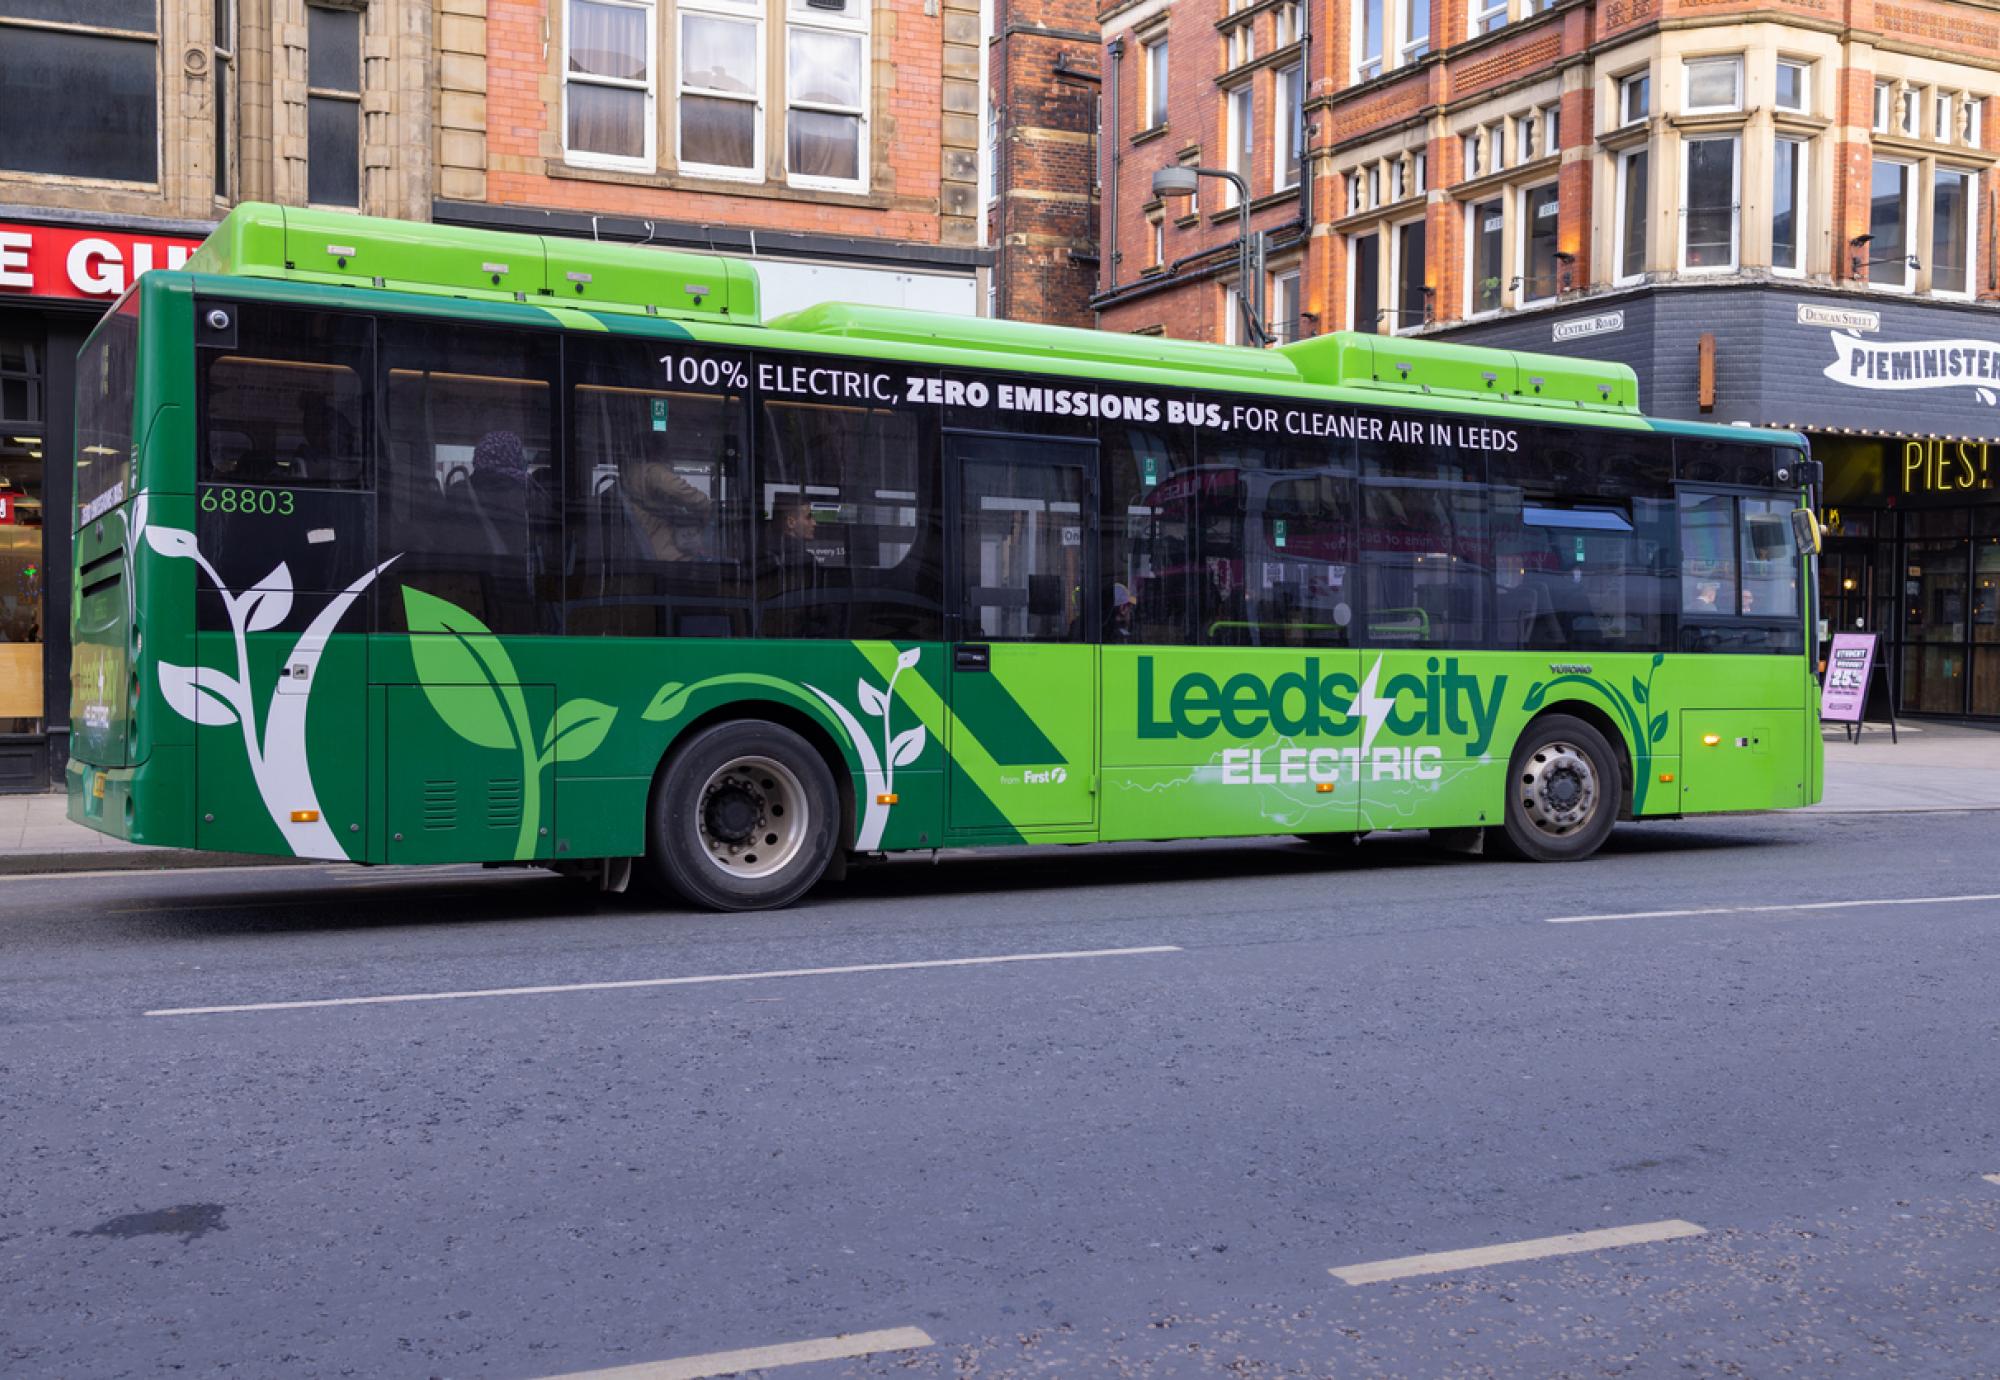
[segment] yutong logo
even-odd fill
[[[1380,656],[1360,682],[1342,671],[1321,675],[1321,660],[1308,656],[1298,670],[1281,673],[1268,682],[1244,672],[1220,682],[1200,671],[1180,676],[1160,700],[1152,657],[1138,658],[1136,734],[1142,739],[1206,739],[1218,733],[1239,740],[1275,735],[1287,738],[1348,738],[1360,730],[1359,746],[1225,748],[1221,754],[1224,784],[1302,784],[1340,781],[1342,762],[1354,770],[1350,779],[1360,779],[1362,767],[1375,780],[1436,780],[1441,774],[1442,747],[1375,746],[1384,726],[1393,736],[1458,737],[1466,740],[1464,756],[1476,758],[1486,753],[1494,735],[1507,676],[1495,675],[1483,695],[1479,677],[1459,672],[1457,658],[1428,658],[1425,675],[1397,674],[1378,686],[1382,668]]]

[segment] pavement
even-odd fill
[[[779,914],[699,915],[531,873],[307,866],[0,878],[0,1375],[347,1376],[519,1380],[641,1365],[625,1379],[755,1372],[772,1380],[1094,1380],[1098,1377],[1944,1377],[2000,1376],[2000,1103],[1991,817],[1976,813],[1769,814],[1620,826],[1595,860],[1551,867],[1440,854],[1420,835],[1383,835],[1335,855],[1287,839],[1030,850],[861,868]]]
[[[2000,731],[1936,723],[1903,724],[1894,743],[1885,724],[1870,724],[1854,743],[1840,729],[1827,727],[1827,779],[1823,802],[1811,810],[1823,813],[2000,809]],[[90,870],[270,864],[272,858],[143,847],[112,838],[71,822],[66,816],[66,798],[60,793],[0,796],[0,875]]]

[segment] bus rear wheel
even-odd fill
[[[696,734],[673,755],[655,791],[649,823],[647,864],[654,880],[696,905],[721,912],[779,908],[794,902],[822,878],[836,849],[840,812],[834,781],[821,757],[798,733],[764,720],[717,724]]]
[[[1504,827],[1507,851],[1527,860],[1546,862],[1579,860],[1597,851],[1615,824],[1621,792],[1619,767],[1610,745],[1599,731],[1582,719],[1553,713],[1533,722],[1516,747],[1511,763]]]

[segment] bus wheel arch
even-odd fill
[[[851,773],[827,729],[798,708],[770,701],[738,701],[707,712],[683,726],[664,751],[647,798],[645,868],[655,886],[706,908],[727,911],[787,906],[824,877],[840,877],[853,834],[855,810]],[[757,854],[755,841],[743,842],[744,831],[718,822],[739,815],[774,845],[780,860]]]
[[[1521,731],[1509,760],[1501,827],[1488,833],[1500,852],[1525,860],[1549,862],[1580,860],[1597,852],[1621,814],[1629,814],[1630,767],[1623,736],[1602,712],[1587,704],[1567,700],[1537,713]]]

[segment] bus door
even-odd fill
[[[1040,438],[947,434],[945,464],[956,485],[948,694],[948,830],[958,836],[1091,829],[1096,819],[1097,619],[1095,444]]]

